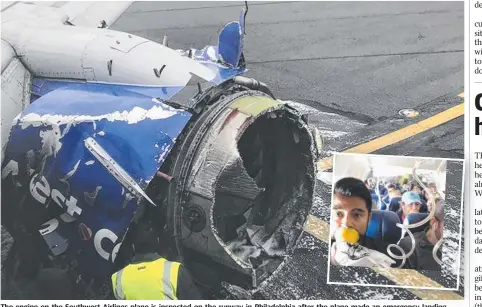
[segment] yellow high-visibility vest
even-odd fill
[[[131,264],[120,270],[112,275],[112,284],[115,297],[120,300],[177,300],[177,288],[180,263],[167,261],[166,259],[162,258],[153,261]]]

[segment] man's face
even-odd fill
[[[432,218],[430,222],[432,228],[437,239],[438,240],[440,240],[443,236],[444,221],[439,221],[435,218]]]
[[[364,235],[368,226],[368,223],[370,219],[370,215],[367,209],[365,201],[359,197],[347,197],[339,193],[335,193],[334,198],[334,202],[332,212],[332,216],[333,226],[335,226],[335,230],[343,226],[349,227],[355,229],[360,235]]]
[[[420,204],[416,202],[414,202],[412,203],[406,204],[402,203],[402,209],[404,216],[406,216],[411,213],[418,213],[420,210]]]
[[[417,186],[415,186],[412,191],[418,194],[421,194],[422,192],[422,190]]]

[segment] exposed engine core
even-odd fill
[[[217,103],[195,126],[184,142],[172,176],[179,178],[175,194],[173,228],[178,247],[186,261],[197,261],[204,256],[208,256],[206,262],[214,262],[235,270],[227,276],[244,276],[245,281],[233,281],[254,288],[275,270],[294,247],[302,230],[302,226],[312,204],[314,177],[314,158],[312,137],[306,124],[295,111],[260,92],[248,91],[228,97]]]

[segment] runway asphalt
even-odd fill
[[[278,99],[301,102],[323,111],[335,112],[345,116],[347,121],[366,123],[376,123],[395,115],[403,108],[418,108],[439,97],[449,94],[456,95],[463,91],[463,41],[463,2],[294,2],[250,2],[246,23],[245,56],[250,70],[247,74],[267,83]],[[245,2],[139,2],[133,4],[117,21],[111,28],[128,32],[160,42],[167,34],[170,47],[182,49],[192,47],[201,48],[209,44],[217,44],[217,36],[223,25],[232,20],[237,20]]]
[[[246,23],[245,54],[249,75],[267,84],[278,99],[290,101],[302,111],[310,114],[310,121],[322,131],[325,137],[324,157],[366,143],[389,133],[407,129],[408,136],[392,142],[388,140],[383,147],[373,147],[371,152],[380,154],[464,158],[464,119],[453,111],[464,99],[458,95],[464,91],[464,28],[464,2],[250,2]],[[237,19],[245,2],[136,2],[110,28],[128,32],[159,42],[167,35],[170,47],[175,49],[200,48],[217,44],[217,36],[223,25]],[[451,291],[414,291],[410,289],[331,285],[327,285],[327,243],[308,232],[303,235],[301,244],[279,272],[255,294],[256,298],[269,299],[422,299],[436,294],[447,297],[463,297],[463,286],[455,293]],[[318,219],[328,223],[330,186],[318,180],[317,199],[311,214]],[[375,281],[386,284],[396,284],[393,280],[374,272],[362,277],[365,282]],[[410,127],[425,119],[433,125],[413,136]],[[420,112],[417,118],[404,118],[398,114],[399,109],[412,108]],[[433,124],[435,115],[447,111],[446,119]],[[344,274],[353,274],[349,269]]]

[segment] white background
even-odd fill
[[[475,198],[474,187],[474,160],[475,156],[474,152],[482,150],[481,136],[475,136],[475,116],[482,116],[482,112],[475,109],[475,97],[478,93],[482,93],[482,84],[472,83],[478,81],[482,82],[482,75],[474,75],[475,66],[473,52],[475,38],[474,33],[476,29],[474,25],[475,21],[482,21],[482,8],[478,9],[474,8],[476,1],[466,2],[465,24],[466,33],[465,46],[465,120],[465,157],[467,165],[465,192],[466,208],[465,216],[466,220],[466,225],[471,227],[464,227],[469,232],[466,238],[470,238],[466,244],[467,257],[466,266],[466,274],[469,278],[466,279],[466,299],[469,298],[470,302],[469,306],[476,306],[476,302],[482,304],[482,301],[475,301],[474,280],[475,274],[473,268],[482,264],[482,255],[472,253],[476,246],[473,244],[474,234],[474,226],[473,211],[482,200]],[[467,5],[469,5],[470,14],[467,14]]]

